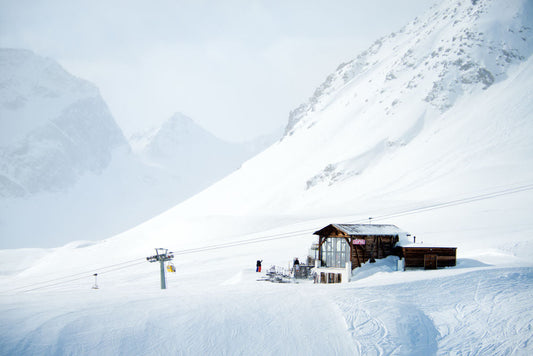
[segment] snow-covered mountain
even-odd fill
[[[196,199],[218,201],[215,191],[222,196],[231,190],[232,206],[209,204],[214,214],[234,208],[236,212],[253,209],[275,211],[286,211],[310,214],[327,206],[341,213],[353,210],[362,198],[391,199],[395,190],[413,196],[426,185],[438,185],[438,189],[427,189],[433,198],[445,197],[449,194],[465,194],[486,188],[526,181],[531,177],[532,170],[524,168],[523,162],[531,160],[531,92],[526,81],[532,48],[531,2],[518,0],[510,2],[447,2],[434,8],[431,13],[412,22],[399,31],[377,41],[353,61],[343,64],[319,87],[308,101],[291,112],[285,136],[281,142],[244,166],[242,170],[212,189],[212,193]],[[269,193],[257,195],[258,190]],[[251,203],[249,196],[256,197]]]
[[[309,101],[292,112],[284,139],[244,164],[241,169],[187,201],[136,228],[97,244],[75,243],[53,251],[29,250],[2,253],[0,268],[5,272],[0,308],[4,326],[0,338],[0,350],[7,354],[70,353],[141,353],[148,352],[195,354],[386,354],[413,355],[454,354],[527,355],[533,353],[531,332],[533,280],[533,170],[532,29],[533,2],[526,0],[482,0],[468,1],[444,0],[397,33],[380,40],[352,62],[342,66],[326,80]],[[256,281],[255,261],[262,258],[264,266],[284,266],[296,256],[304,257],[313,239],[312,233],[328,223],[361,221],[368,218],[396,225],[417,236],[417,243],[458,246],[458,267],[441,270],[395,272],[393,257],[355,271],[351,283],[336,286],[314,285],[310,283],[272,285]],[[152,248],[163,246],[175,251],[177,274],[168,274],[169,290],[159,291],[158,267],[145,261]],[[11,263],[30,255],[36,258],[23,269]],[[90,291],[97,271],[101,289]]]
[[[225,142],[215,137],[184,116],[177,113],[151,134],[135,141],[135,152],[131,149],[95,86],[68,73],[54,61],[37,55],[27,50],[1,49],[0,54],[0,200],[0,241],[2,247],[55,246],[81,239],[98,239],[124,231],[162,212],[205,188],[239,167],[243,161],[257,153],[246,145]],[[144,146],[138,147],[139,140]]]
[[[113,151],[119,147],[126,148],[127,143],[95,86],[85,81],[70,75],[54,61],[38,56],[27,50],[1,49],[0,54],[0,105],[0,197],[18,197],[36,193],[61,190],[73,186],[84,173],[101,173],[110,163]]]
[[[258,152],[249,152],[244,145],[221,140],[195,123],[192,119],[180,113],[176,113],[171,117],[159,128],[144,138],[145,144],[138,147],[138,153],[143,161],[150,166],[157,166],[169,172],[172,176],[179,177],[180,183],[187,186],[187,191],[197,192],[227,175],[238,168],[243,161]]]
[[[351,89],[353,97],[347,106],[368,107],[379,106],[381,115],[392,116],[404,110],[406,106],[413,106],[412,99],[429,103],[431,107],[442,113],[452,107],[458,99],[479,89],[484,90],[508,77],[507,70],[512,66],[525,60],[531,53],[530,5],[523,1],[524,13],[516,13],[516,1],[507,2],[464,1],[451,6],[436,7],[433,13],[413,21],[399,31],[377,41],[368,49],[349,62],[341,64],[314,93],[308,101],[291,112],[285,134],[291,135],[297,127],[311,126],[318,117],[311,113],[322,111],[332,102]],[[360,91],[353,91],[356,85]],[[428,106],[416,103],[423,107]]]
[[[231,170],[239,165],[245,158],[249,158],[259,153],[280,139],[283,135],[281,129],[269,134],[257,137],[244,142],[235,143],[222,140],[200,126],[184,114],[177,112],[159,127],[153,128],[143,133],[134,134],[129,140],[134,151],[142,157],[146,162],[151,164],[166,165],[169,161],[176,165],[200,165],[204,161],[208,161],[214,158],[239,162],[239,164],[229,163]],[[197,152],[196,159],[192,160],[191,152]],[[216,161],[210,163],[220,166]]]

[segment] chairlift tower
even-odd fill
[[[146,259],[150,262],[160,262],[161,284],[161,289],[166,289],[165,268],[165,262],[168,261],[172,260],[174,257],[172,252],[168,252],[168,249],[160,248],[155,248],[156,252],[156,255],[147,257]]]

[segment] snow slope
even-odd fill
[[[285,140],[248,164],[243,170],[213,189],[222,194],[231,186],[242,186],[232,199],[236,212],[250,209],[249,197],[267,184],[270,194],[261,194],[271,202],[274,197],[286,197],[287,202],[272,204],[275,209],[293,206],[295,211],[310,211],[314,205],[324,207],[323,195],[326,190],[334,205],[343,206],[339,199],[360,200],[359,196],[371,194],[388,195],[390,190],[409,186],[409,195],[418,176],[432,182],[441,177],[451,182],[454,174],[471,174],[478,167],[487,166],[493,170],[481,178],[481,187],[524,181],[531,178],[531,170],[518,168],[532,157],[528,139],[531,135],[531,93],[528,81],[531,49],[531,7],[529,2],[517,1],[513,3],[488,2],[453,4],[435,8],[431,14],[410,24],[399,32],[379,41],[355,60],[342,66],[317,90],[312,98],[298,109],[300,116],[291,115]],[[497,168],[491,161],[511,163],[514,158],[521,177],[497,177]],[[489,86],[481,80],[466,80],[470,70],[478,71],[490,70],[494,82]],[[433,194],[465,193],[472,191],[472,187],[448,186]],[[226,204],[211,206],[213,213],[228,212]],[[485,33],[474,38],[467,37],[466,32]],[[471,63],[464,71],[454,63]],[[503,51],[516,54],[501,59]],[[256,205],[262,210],[266,202],[257,201]],[[516,12],[518,6],[524,6],[523,12]],[[284,182],[274,186],[265,182]],[[263,170],[259,167],[273,167],[277,169]],[[490,21],[499,14],[498,21]]]
[[[444,1],[399,32],[381,40],[356,60],[340,68],[291,118],[285,138],[209,189],[146,223],[114,237],[97,243],[77,242],[52,250],[0,251],[2,329],[0,335],[0,354],[115,354],[119,353],[228,354],[270,354],[525,355],[533,353],[531,328],[533,321],[533,223],[533,151],[531,27],[532,2],[528,1]],[[255,260],[262,259],[266,270],[270,265],[284,266],[296,256],[303,258],[314,239],[312,232],[332,222],[368,221],[368,216],[381,223],[391,223],[417,236],[417,243],[458,246],[458,266],[436,271],[395,271],[394,256],[354,271],[352,283],[338,285],[278,284],[256,281]],[[159,291],[158,266],[145,260],[157,246],[173,249],[178,273],[168,275],[168,290]],[[32,261],[12,267],[21,256],[35,256]],[[90,290],[97,272],[100,289]]]
[[[16,299],[1,297],[3,307],[1,349],[3,354],[140,354],[147,352],[181,354],[253,354],[269,355],[280,354],[361,354],[430,355],[435,354],[524,355],[530,352],[530,303],[532,270],[524,268],[491,269],[397,284],[362,286],[355,282],[344,286],[321,286],[305,284],[274,285],[256,282],[252,271],[243,274],[243,279],[238,286],[215,285],[191,288],[178,280],[165,293],[155,290],[149,291],[132,288],[110,291],[103,289],[97,291],[40,293],[39,300],[33,296],[23,296]],[[389,279],[398,279],[401,272],[393,272]],[[433,272],[404,272],[410,274]]]

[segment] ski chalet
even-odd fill
[[[423,267],[427,269],[449,266],[455,266],[456,260],[456,248],[411,246],[401,247],[399,241],[406,242],[409,234],[394,225],[386,224],[331,224],[313,233],[318,236],[318,243],[314,246],[315,282],[320,283],[338,283],[350,280],[352,269],[362,266],[367,261],[373,262],[377,259],[384,258],[391,255],[396,255],[403,259],[401,267]]]

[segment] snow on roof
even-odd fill
[[[397,226],[388,224],[331,224],[336,228],[340,230],[349,235],[396,235],[400,234],[405,233],[404,231],[399,229]]]
[[[444,248],[448,249],[453,248],[457,249],[457,247],[447,244],[438,244],[440,245],[431,244],[417,243],[400,241],[396,244],[397,247],[414,248],[422,248],[426,249],[429,248]]]

